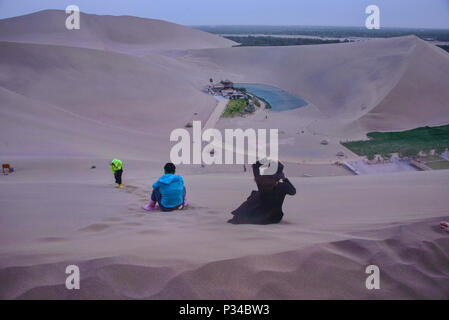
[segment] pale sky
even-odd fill
[[[128,15],[166,20],[172,22],[185,25],[230,25],[234,24],[247,25],[300,25],[323,26],[364,26],[366,16],[365,9],[368,5],[374,4],[380,7],[381,27],[443,28],[449,30],[449,0],[226,0],[222,1],[206,0],[63,0],[0,0],[0,18],[4,18],[26,14],[46,9],[59,9],[63,10],[69,5],[74,4],[79,6],[82,12],[99,14],[122,15]]]

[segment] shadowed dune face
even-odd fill
[[[0,42],[0,86],[8,90],[39,102],[52,104],[81,116],[102,121],[113,125],[148,131],[151,126],[155,129],[161,128],[161,124],[176,127],[184,125],[183,118],[194,113],[191,107],[194,103],[200,108],[215,100],[193,87],[186,79],[180,79],[173,73],[167,72],[161,67],[134,57],[110,52],[79,48],[43,45]],[[174,112],[178,117],[172,117]]]
[[[415,47],[407,59],[407,64],[398,82],[379,103],[360,119],[360,124],[367,130],[374,127],[378,130],[403,130],[425,125],[440,125],[449,123],[449,54],[439,48],[429,44],[419,39],[415,39]]]
[[[167,144],[171,129],[182,127],[194,117],[205,122],[215,104],[215,100],[201,91],[201,87],[208,81],[192,67],[156,53],[160,50],[173,50],[193,48],[211,48],[232,46],[233,42],[217,36],[163,21],[130,17],[118,17],[81,14],[81,29],[69,31],[65,27],[66,14],[62,11],[48,10],[24,16],[0,20],[0,40],[8,40],[0,43],[0,82],[1,124],[5,131],[0,143],[8,148],[3,153],[21,155],[95,155],[109,158],[114,149],[135,157],[148,156],[151,141],[151,155],[165,159],[169,148]],[[21,132],[13,132],[17,126],[22,126]]]
[[[0,120],[4,129],[20,122],[23,129],[19,132],[7,129],[1,139],[4,145],[10,144],[12,149],[4,151],[22,154],[34,153],[37,148],[42,155],[49,151],[48,145],[54,145],[50,153],[85,152],[89,150],[101,156],[109,156],[107,144],[117,142],[115,148],[131,151],[126,145],[134,145],[133,154],[148,148],[148,141],[154,141],[153,150],[160,150],[159,146],[168,141],[171,129],[183,127],[196,112],[199,120],[206,120],[215,103],[214,99],[201,91],[186,79],[179,77],[173,72],[167,72],[164,68],[148,59],[144,61],[133,56],[104,51],[80,48],[47,45],[0,42],[0,100],[2,107]],[[18,138],[24,143],[19,146],[10,142]],[[90,131],[91,138],[85,136]],[[67,138],[67,131],[71,133]]]
[[[65,21],[68,16],[64,11],[56,10],[46,10],[28,15],[0,20],[0,40],[84,47],[89,48],[122,52],[142,55],[154,50],[191,49],[229,47],[236,43],[221,37],[197,30],[160,20],[125,16],[104,16],[81,13],[79,30],[66,30]]]

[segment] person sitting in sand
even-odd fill
[[[153,190],[150,197],[148,205],[143,206],[143,209],[150,211],[156,210],[158,205],[161,210],[167,212],[167,211],[180,210],[188,206],[185,199],[186,195],[186,191],[182,177],[175,175],[176,168],[173,163],[166,163],[164,167],[164,173],[153,185]]]
[[[258,161],[252,165],[254,177],[259,191],[253,191],[246,201],[242,205],[232,212],[233,218],[227,221],[228,223],[235,224],[268,224],[279,223],[283,217],[282,206],[286,195],[296,195],[296,189],[283,173],[283,166],[279,161],[277,171],[274,175],[261,175],[260,172],[261,163]]]
[[[122,168],[122,161],[116,158],[112,160],[110,164],[111,169],[114,175],[115,181],[117,185],[118,188],[122,188],[123,187],[122,180],[123,169]]]

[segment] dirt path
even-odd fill
[[[210,116],[203,128],[203,130],[209,129],[210,128],[214,128],[220,117],[223,113],[229,101],[228,99],[222,99],[224,100],[219,100],[217,105],[215,109]]]

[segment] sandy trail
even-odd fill
[[[216,125],[224,111],[229,101],[228,99],[220,99],[216,107],[205,124],[203,128],[203,131],[211,128],[215,128]]]

